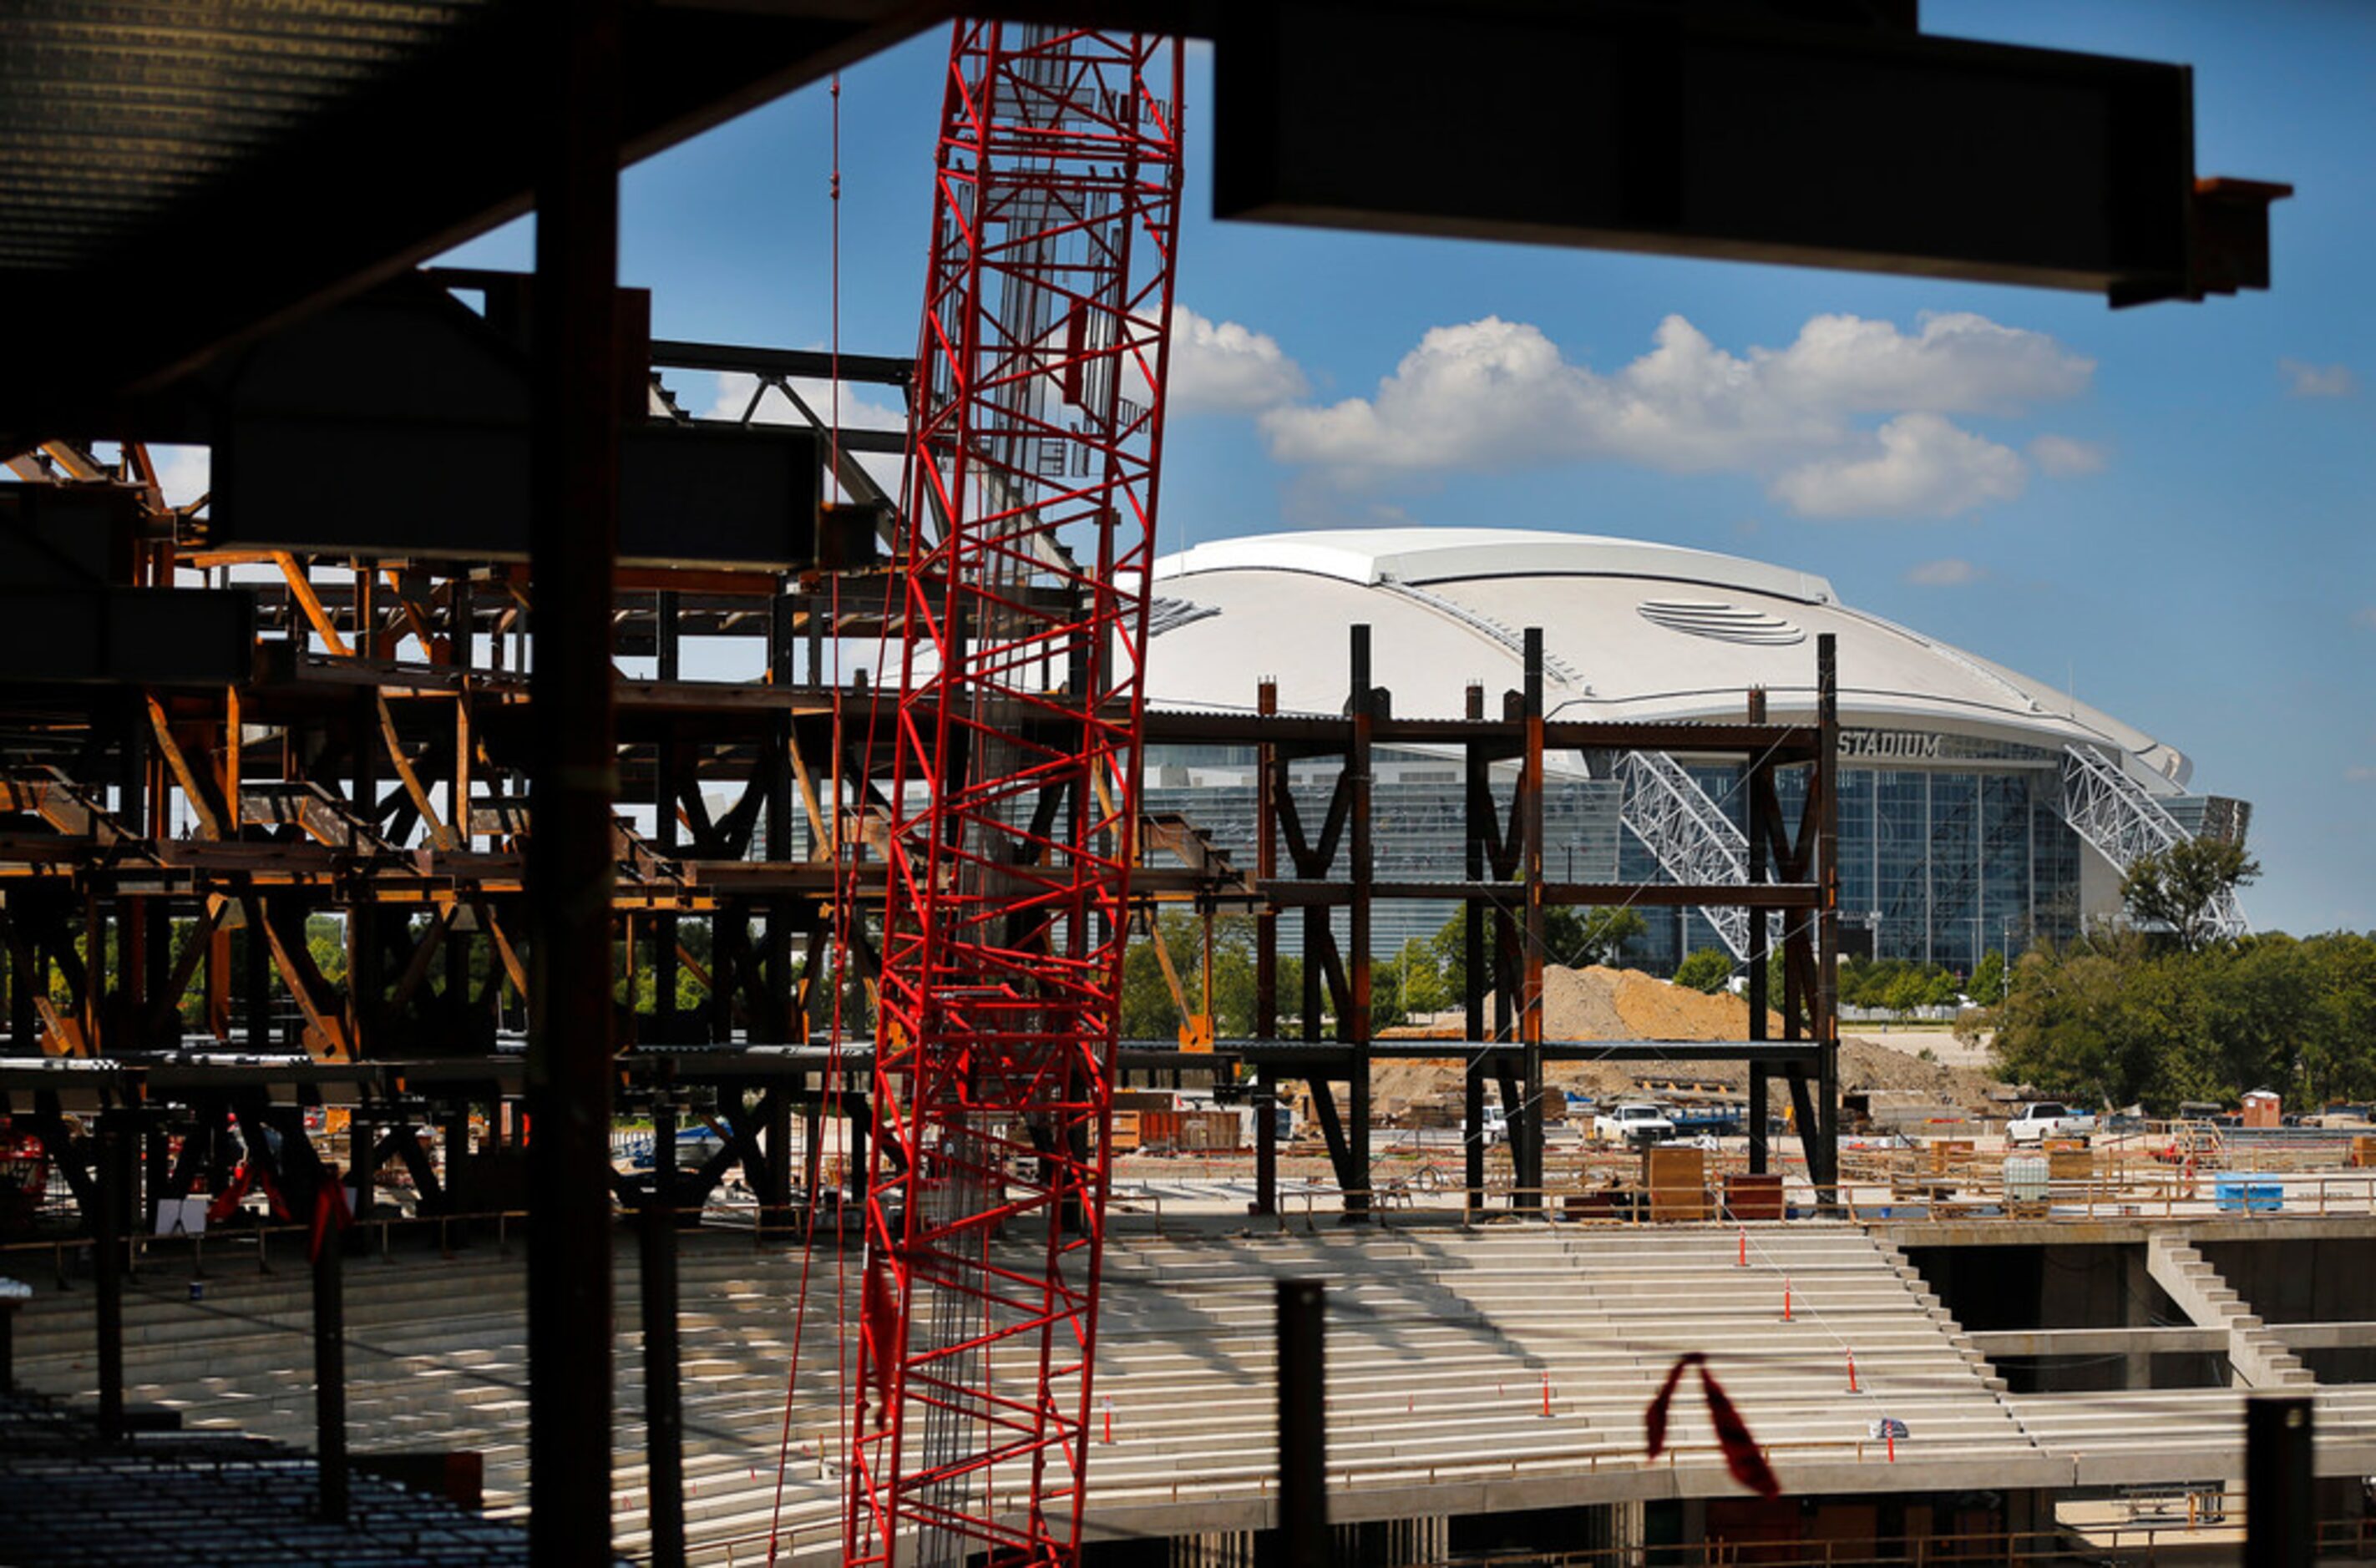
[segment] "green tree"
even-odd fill
[[[2238,841],[2190,837],[2166,850],[2139,856],[2123,876],[2120,893],[2131,921],[2144,929],[2168,933],[2180,947],[2191,953],[2202,949],[2216,932],[2215,910],[2223,897],[2258,879],[2261,869]]]
[[[1428,945],[1439,980],[1455,1004],[1464,1004],[1467,992],[1467,968],[1466,950],[1467,911],[1465,907],[1428,939]],[[1485,956],[1490,974],[1491,956],[1490,951]],[[1487,940],[1491,940],[1491,923],[1487,927]]]
[[[1593,907],[1582,909],[1560,907],[1545,909],[1546,961],[1570,968],[1584,968],[1598,965],[1618,966],[1625,945],[1647,934],[1648,925],[1640,910],[1628,907]]]
[[[2245,1090],[2267,1087],[2307,1107],[2376,1095],[2376,937],[2339,932],[2299,941],[2277,932],[2192,949],[2133,930],[2094,932],[2066,945],[2040,944],[2016,961],[1997,1015],[1996,1052],[2006,1075],[2090,1103],[2142,1103],[2167,1114],[2182,1099],[2232,1103]]]
[[[1984,1006],[1992,1005],[2002,1000],[2008,980],[2008,969],[2004,955],[1992,947],[1984,954],[1972,977],[1968,993],[1975,1002]]]
[[[1213,965],[1215,1031],[1218,1038],[1248,1037],[1254,1033],[1257,1005],[1254,921],[1251,916],[1219,917],[1215,923]],[[1184,1019],[1147,935],[1135,934],[1125,953],[1123,990],[1123,1039],[1164,1040],[1175,1039]],[[1204,949],[1203,923],[1198,918],[1173,913],[1159,920],[1158,931],[1191,1008],[1202,1005]],[[1283,952],[1278,958],[1277,985],[1280,1033],[1289,1035],[1298,1031],[1302,999],[1301,961]],[[1377,1001],[1392,1002],[1390,980],[1381,984],[1386,966],[1372,965],[1373,1027],[1382,1022]]]
[[[1897,1017],[1901,1025],[1908,1021],[1916,1011],[1928,1004],[1931,991],[1929,977],[1909,965],[1896,973],[1887,986],[1882,1005]]]
[[[2168,992],[2147,984],[2144,952],[2134,942],[2106,943],[2089,940],[2061,947],[2041,943],[2016,960],[1993,1044],[2001,1071],[2008,1078],[2085,1104],[2126,1104],[2144,1099],[2180,1098],[2173,1088],[2179,1033]]]
[[[1922,974],[1923,994],[1922,1005],[1947,1007],[1954,1005],[1963,992],[1957,975],[1942,967],[1932,967]]]
[[[1447,987],[1440,971],[1432,938],[1411,938],[1392,962],[1386,982],[1399,1004],[1399,1012],[1407,1017],[1432,1014],[1458,1005],[1460,997]]]
[[[2310,1028],[2300,1057],[2305,1090],[2319,1102],[2376,1099],[2376,936],[2344,932],[2306,938],[2301,944],[2310,964],[2314,992]]]
[[[332,985],[343,985],[348,972],[347,929],[344,920],[339,917],[316,914],[308,917],[304,927],[306,946],[315,967]]]
[[[1673,977],[1674,984],[1711,994],[1724,991],[1731,976],[1733,965],[1722,949],[1708,947],[1694,950],[1680,964]]]

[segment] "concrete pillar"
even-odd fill
[[[2144,1249],[2136,1245],[2121,1248],[2121,1270],[2124,1301],[2123,1324],[2130,1327],[2149,1327],[2154,1320],[2150,1310],[2156,1288],[2149,1272]],[[2132,1351],[2123,1357],[2123,1387],[2132,1390],[2150,1389],[2153,1385],[2153,1358],[2149,1350]]]

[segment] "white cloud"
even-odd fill
[[[1901,334],[1894,324],[1836,314],[1812,317],[1789,349],[1778,352],[1752,348],[1748,360],[1759,369],[1776,395],[1844,410],[1867,412],[2011,413],[2032,402],[2068,398],[2085,389],[2094,362],[2071,352],[2043,333],[2001,326],[1973,313],[1924,314],[1918,335]]]
[[[2019,493],[2027,470],[2017,454],[1949,424],[1947,413],[2006,414],[2084,390],[2094,365],[2046,336],[1960,314],[1927,316],[1911,335],[1888,323],[1836,315],[1813,317],[1788,348],[1726,351],[1679,315],[1661,321],[1651,350],[1610,374],[1570,362],[1539,328],[1494,317],[1430,330],[1370,398],[1271,409],[1260,421],[1275,458],[1331,470],[1344,482],[1377,473],[1470,470],[1601,458],[1641,463],[1672,471],[1738,470],[1768,478],[1776,495],[1801,511],[1833,516],[1902,509],[1943,515]],[[1894,415],[1877,433],[1860,430],[1856,415]]]
[[[838,417],[842,429],[906,430],[908,422],[905,410],[869,400],[843,386],[838,411],[833,405],[833,383],[825,379],[790,378],[789,385],[819,420],[830,422]],[[696,416],[701,418],[741,421],[761,385],[757,377],[745,372],[719,373],[711,404]],[[802,424],[808,422],[778,389],[771,386],[762,395],[751,419],[756,423]]]
[[[1961,558],[1945,558],[1918,564],[1907,572],[1906,579],[1909,584],[1927,587],[1950,587],[1964,586],[1978,581],[1986,575],[1982,569]]]
[[[1772,482],[1773,493],[1802,514],[1821,517],[1952,516],[1990,501],[2016,499],[2026,487],[2026,470],[2019,457],[2008,448],[1962,430],[1936,413],[1909,413],[1886,422],[1872,437],[1879,449],[1861,456],[1822,459],[1785,472]]]
[[[1309,385],[1302,371],[1272,337],[1230,321],[1215,322],[1182,305],[1173,305],[1169,378],[1170,409],[1174,412],[1258,412],[1308,395]]]
[[[2041,472],[2052,477],[2073,477],[2100,471],[2107,464],[2108,455],[2101,445],[2051,434],[2038,436],[2028,444],[2028,454]]]
[[[205,446],[160,445],[149,447],[149,458],[156,468],[160,487],[168,505],[177,507],[186,505],[210,493],[210,448]]]
[[[2290,393],[2295,397],[2316,398],[2337,398],[2350,395],[2356,389],[2356,378],[2348,367],[2341,363],[2320,365],[2289,357],[2278,360],[2279,372],[2287,379]]]
[[[806,425],[808,422],[777,386],[762,389],[758,378],[747,373],[719,372],[711,403],[695,417],[741,422],[748,410],[753,423]],[[837,418],[842,429],[905,432],[909,421],[904,410],[867,399],[844,383],[838,410],[834,406],[832,381],[794,377],[787,383],[819,421],[831,424]],[[904,458],[894,454],[857,453],[856,463],[881,490],[896,501],[902,491]],[[839,487],[829,483],[827,500],[838,499],[843,493]]]
[[[2376,782],[2376,766],[2354,766],[2346,769],[2346,778],[2347,781],[2357,783]]]
[[[2354,619],[2359,626],[2371,630],[2376,630],[2376,604],[2361,607],[2355,614]]]

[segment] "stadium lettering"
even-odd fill
[[[1845,758],[1937,759],[1941,754],[1941,735],[1871,730],[1842,730],[1839,740],[1839,755]]]

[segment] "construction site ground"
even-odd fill
[[[1546,1069],[1550,1083],[1562,1091],[1601,1099],[1634,1092],[1645,1084],[1687,1084],[1734,1093],[1746,1092],[1746,1064],[1694,1058],[1685,1049],[1693,1042],[1743,1040],[1750,1035],[1750,1007],[1740,996],[1699,992],[1635,970],[1594,967],[1577,969],[1553,966],[1545,969],[1543,1038],[1557,1040],[1650,1040],[1676,1042],[1676,1054],[1667,1063],[1560,1062]],[[1840,1084],[1845,1093],[1879,1091],[1921,1097],[1946,1106],[1979,1111],[2001,1086],[1988,1066],[1986,1051],[1965,1045],[1943,1028],[1842,1036]],[[1463,1059],[1451,1054],[1442,1059],[1382,1062],[1372,1071],[1372,1102],[1388,1120],[1417,1106],[1459,1104]],[[1767,1035],[1778,1040],[1784,1033],[1780,1014],[1769,1013]],[[1391,1032],[1426,1035],[1431,1029]]]

